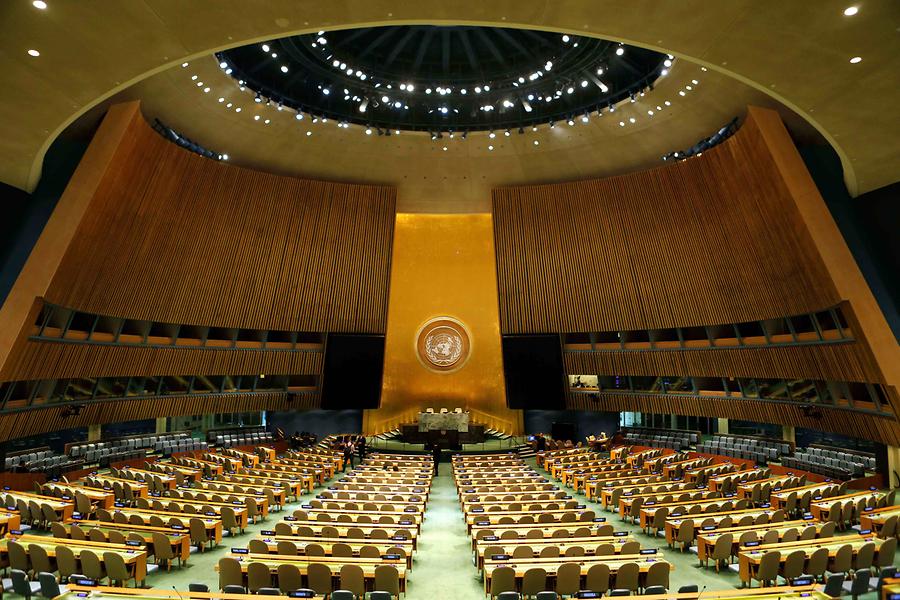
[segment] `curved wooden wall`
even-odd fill
[[[741,322],[817,311],[839,303],[836,291],[755,123],[749,119],[735,136],[699,157],[646,171],[606,179],[539,186],[500,188],[492,192],[502,331],[512,333],[616,331]]]
[[[566,374],[767,378],[881,383],[894,412],[880,415],[820,406],[821,418],[805,415],[800,404],[743,399],[631,393],[568,394],[567,407],[580,410],[633,411],[733,418],[825,429],[894,444],[900,442],[900,427],[895,417],[900,407],[898,388],[866,337],[873,331],[861,326],[855,312],[860,308],[837,292],[837,277],[821,253],[821,232],[814,231],[801,211],[794,179],[800,179],[803,164],[784,158],[795,149],[781,123],[761,109],[751,109],[741,129],[727,141],[697,157],[647,171],[600,180],[496,189],[492,195],[501,323],[503,334],[613,332],[735,324],[812,313],[842,304],[855,338],[847,341],[757,346],[662,349],[568,349],[564,356]],[[816,216],[828,210],[819,198]]]
[[[87,312],[175,323],[276,330],[384,333],[395,207],[395,189],[387,187],[365,186],[296,179],[248,170],[198,156],[164,139],[140,119],[134,121],[126,143],[119,149],[46,294],[46,301]]]

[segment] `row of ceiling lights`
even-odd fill
[[[371,135],[376,132],[380,136],[384,135],[388,136],[401,134],[400,130],[370,126],[365,126],[362,130],[365,135]],[[666,100],[662,103],[646,111],[649,118],[673,105],[671,101]],[[701,83],[693,78],[689,83],[681,88],[677,93],[683,97]],[[194,74],[190,78],[195,87],[202,88],[203,93],[208,93],[212,90],[199,79],[198,75]],[[450,140],[457,138],[464,140],[468,139],[468,131],[457,132],[451,131],[446,132]],[[233,102],[226,102],[225,97],[218,97],[218,103],[229,109],[234,108],[236,113],[242,112],[242,107],[234,107]],[[444,137],[444,131],[434,131],[430,133],[432,141],[442,141]],[[327,123],[329,118],[310,115],[311,124]],[[619,126],[624,127],[628,124],[635,124],[638,120],[636,116],[632,116],[625,120],[619,121]],[[271,120],[255,113],[253,120],[266,125],[271,124]],[[639,97],[644,97],[646,93],[642,92],[631,96],[625,106],[636,103]],[[260,94],[255,94],[254,98],[255,102],[267,106],[271,106],[271,101],[264,102]],[[590,113],[585,112],[577,119],[587,124],[590,120]],[[337,127],[349,130],[351,124],[338,120]],[[294,115],[296,120],[304,120],[305,114],[297,110]],[[570,126],[576,126],[576,120],[574,116],[564,121]],[[278,104],[274,108],[279,112],[292,110]],[[494,140],[497,135],[492,129],[488,134],[488,140]],[[503,136],[510,137],[512,133],[511,129],[502,130]],[[610,114],[616,113],[616,107],[612,105],[607,109]],[[490,152],[495,149],[492,142],[486,147]],[[532,132],[538,132],[538,125],[531,125]],[[218,67],[227,70],[227,64],[221,62]],[[555,128],[556,122],[551,120],[548,127]],[[526,128],[520,127],[517,133],[524,134]],[[312,136],[312,130],[306,130],[305,135]],[[597,116],[603,116],[603,111],[598,109]],[[181,67],[187,68],[190,63],[184,62]],[[533,139],[533,145],[538,146],[540,142]],[[442,151],[448,151],[448,146],[442,146]],[[246,91],[245,87],[241,85],[239,90]],[[701,67],[701,71],[707,71],[706,67]],[[227,153],[222,159],[228,160]]]

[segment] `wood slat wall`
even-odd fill
[[[295,331],[334,331],[384,333],[385,327],[396,193],[394,188],[304,180],[254,171],[203,158],[166,141],[140,119],[133,124],[126,143],[120,147],[45,296],[49,302],[94,313],[166,322]]]
[[[85,377],[190,375],[218,375],[223,374],[244,375],[264,373],[291,374],[321,374],[323,354],[314,352],[180,348],[157,348],[65,343],[28,340],[12,355],[5,367],[0,380],[28,380]]]
[[[756,123],[751,118],[728,141],[696,158],[650,170],[606,179],[549,185],[502,188],[492,191],[502,332],[508,333],[613,331],[742,322],[812,312],[837,304],[840,299],[786,188]]]
[[[779,423],[812,429],[830,431],[853,437],[873,440],[892,445],[900,445],[900,430],[895,419],[888,417],[880,417],[821,407],[821,419],[804,415],[801,407],[783,403],[771,403],[741,400],[732,398],[682,397],[663,398],[651,395],[635,394],[599,394],[594,400],[582,394],[569,394],[566,407],[573,410],[609,411],[635,411],[658,414],[673,414],[704,417],[718,417],[758,422]]]
[[[166,416],[195,415],[211,413],[230,413],[269,410],[304,410],[318,407],[320,402],[318,394],[288,396],[284,393],[262,393],[258,394],[211,394],[207,396],[179,396],[91,403],[84,406],[80,414],[63,418],[61,413],[62,405],[42,409],[0,414],[0,438],[5,440],[30,436],[42,433],[99,424],[147,419]]]
[[[716,376],[813,379],[838,381],[883,382],[879,371],[857,341],[838,344],[725,349],[582,352],[567,352],[564,356],[565,367],[568,374],[703,376]]]

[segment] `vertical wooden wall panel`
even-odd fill
[[[120,147],[108,176],[98,190],[85,217],[46,294],[50,302],[95,313],[187,324],[286,330],[384,333],[395,206],[394,188],[301,180],[243,169],[195,155],[168,142],[139,120],[131,126],[131,142]]]
[[[601,180],[495,189],[493,203],[502,327],[504,333],[608,331],[740,322],[809,312],[837,304],[839,298],[753,120],[749,119],[735,136],[700,157],[646,171]]]

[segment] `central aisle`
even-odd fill
[[[406,600],[439,600],[476,599],[484,597],[482,583],[472,561],[471,542],[463,522],[449,463],[441,463],[441,474],[433,479],[430,497],[426,512],[426,518],[421,529],[418,548],[406,596]]]

